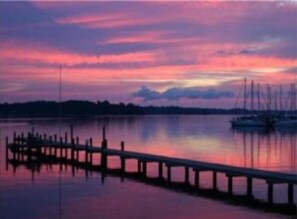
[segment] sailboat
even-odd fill
[[[247,127],[254,127],[269,128],[273,126],[274,122],[274,121],[270,115],[262,114],[254,114],[254,83],[252,80],[251,85],[251,115],[248,116],[246,115],[240,117],[236,117],[234,118],[230,121],[232,128]],[[244,82],[244,100],[243,107],[245,114],[247,110],[247,81],[245,77]],[[258,108],[260,105],[260,88],[258,85]]]
[[[275,127],[280,128],[297,128],[297,120],[296,101],[296,87],[293,83],[291,86],[290,98],[291,106],[290,112],[289,112],[286,114],[278,116],[275,123]]]

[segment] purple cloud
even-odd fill
[[[163,92],[159,92],[148,88],[144,86],[139,89],[139,90],[132,94],[133,97],[140,97],[144,99],[145,101],[162,99],[173,100],[178,100],[183,98],[196,99],[213,99],[228,98],[232,98],[235,96],[233,92],[229,91],[218,91],[214,89],[210,89],[188,88],[179,88],[175,87],[171,88],[168,89]]]

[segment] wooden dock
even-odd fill
[[[10,150],[15,161],[17,155],[18,156],[26,155],[20,159],[29,161],[35,157],[44,155],[55,158],[62,158],[70,162],[79,162],[79,153],[83,151],[84,157],[84,164],[93,165],[93,154],[100,154],[100,168],[108,168],[108,157],[115,156],[120,158],[121,162],[120,169],[125,173],[126,160],[131,159],[137,160],[137,170],[144,178],[147,174],[147,165],[150,163],[158,163],[158,177],[165,180],[169,183],[173,182],[171,176],[174,167],[180,167],[184,168],[184,184],[190,184],[190,174],[194,174],[194,186],[199,189],[199,176],[201,171],[211,171],[213,176],[212,185],[212,190],[218,190],[217,185],[217,174],[221,173],[225,174],[228,180],[228,186],[227,193],[232,196],[233,194],[233,179],[237,177],[244,177],[247,181],[246,197],[253,199],[253,179],[257,179],[264,180],[267,184],[268,203],[273,204],[274,184],[288,184],[287,196],[288,206],[295,206],[294,201],[294,185],[297,185],[297,175],[247,168],[230,166],[226,165],[198,161],[164,156],[141,153],[125,150],[124,142],[121,142],[121,146],[120,150],[108,148],[108,142],[105,133],[105,127],[103,130],[102,142],[100,146],[93,146],[93,142],[92,138],[88,139],[85,144],[80,144],[78,137],[74,138],[73,133],[73,128],[71,127],[70,135],[66,134],[58,139],[57,135],[51,136],[43,134],[29,132],[26,136],[22,133],[18,136],[15,132],[12,142],[9,142],[8,136],[6,139],[6,156],[8,159]],[[166,168],[166,177],[163,176]]]

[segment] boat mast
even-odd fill
[[[291,114],[294,110],[294,88],[293,84],[291,84],[291,89],[290,94],[291,94],[290,99],[291,101],[290,100],[291,104]]]
[[[293,112],[291,113],[295,113],[296,111],[296,86],[297,85],[293,84],[293,96],[292,94],[293,102]]]
[[[258,107],[258,111],[259,113],[261,109],[260,108],[260,85],[258,82],[257,87],[257,95]]]
[[[274,94],[275,102],[275,111],[278,111],[279,109],[277,102],[278,96],[277,90],[276,89],[274,93],[276,94]]]
[[[270,93],[270,88],[268,83],[267,86],[267,111],[270,111],[271,98]]]
[[[61,125],[62,109],[62,67],[60,64],[59,69],[59,137],[61,137]]]
[[[244,100],[243,104],[244,112],[246,112],[246,101],[247,93],[247,89],[246,82],[247,84],[247,80],[245,77],[244,82]]]
[[[251,112],[253,115],[254,105],[254,82],[252,79],[251,84]]]
[[[279,90],[279,99],[280,101],[279,106],[280,104],[279,108],[282,113],[283,110],[283,96],[282,92],[283,94],[282,89],[282,85],[280,85]]]

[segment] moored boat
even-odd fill
[[[290,115],[288,116],[283,116],[276,119],[275,126],[278,127],[296,128],[297,128],[297,116]]]
[[[263,116],[259,115],[257,116],[248,116],[238,117],[234,118],[230,121],[233,128],[240,127],[261,127],[270,128],[274,126],[275,120],[272,116]]]

